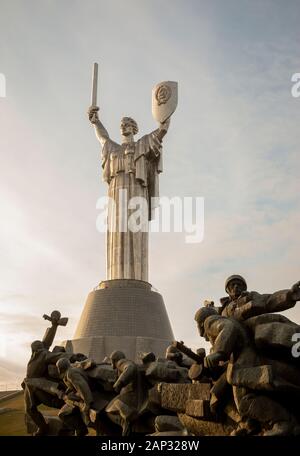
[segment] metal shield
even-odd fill
[[[155,86],[152,91],[152,114],[155,120],[162,123],[168,119],[174,112],[177,106],[178,100],[178,83],[173,81],[163,81]]]

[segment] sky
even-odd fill
[[[229,275],[239,273],[247,279],[249,289],[266,293],[290,287],[300,278],[300,181],[299,177],[300,99],[292,96],[292,75],[300,72],[300,3],[296,0],[167,0],[163,2],[156,0],[88,0],[84,2],[76,0],[0,0],[0,72],[6,79],[6,97],[0,99],[0,384],[22,380],[30,352],[30,342],[42,337],[47,324],[41,317],[57,308],[70,319],[68,327],[59,329],[57,341],[72,338],[87,295],[105,276],[105,235],[96,231],[97,201],[108,190],[101,178],[100,148],[86,114],[90,101],[92,63],[99,62],[99,95],[100,117],[113,139],[120,140],[119,125],[122,116],[128,115],[138,120],[141,136],[157,127],[151,113],[151,92],[154,85],[163,80],[178,81],[178,106],[164,141],[164,172],[160,177],[160,195],[203,197],[205,202],[205,229],[203,241],[197,244],[185,243],[185,233],[152,233],[150,240],[150,282],[163,296],[175,337],[194,349],[203,345],[194,322],[194,314],[205,299],[217,300],[224,295],[224,282]],[[300,323],[300,303],[284,314]]]

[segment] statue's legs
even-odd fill
[[[62,421],[67,428],[71,430],[76,432],[76,436],[84,436],[88,434],[88,429],[84,422],[82,418],[81,413],[78,407],[73,407],[66,404],[65,404],[60,411],[59,410],[58,416]]]
[[[63,401],[56,397],[44,391],[26,385],[24,393],[25,408],[25,412],[32,420],[36,424],[38,428],[37,435],[42,435],[47,433],[48,426],[42,413],[38,411],[38,406],[41,404],[47,405],[46,406],[59,409],[62,405]]]
[[[107,415],[112,422],[122,427],[122,436],[128,436],[131,432],[131,426],[132,422],[136,420],[138,416],[137,410],[135,407],[136,397],[134,393],[126,393],[123,395],[121,394],[113,399],[106,408]],[[125,400],[124,402],[122,399],[122,395]]]
[[[36,424],[38,428],[38,434],[46,434],[48,427],[46,422],[43,416],[39,411],[37,407],[42,403],[41,399],[35,390],[31,389],[28,385],[26,385],[24,394],[25,408],[25,412],[32,420]]]
[[[245,422],[248,421],[249,423],[258,422],[262,424],[271,426],[270,431],[265,431],[263,435],[293,435],[295,426],[297,422],[293,415],[279,403],[275,400],[258,392],[254,392],[243,387],[233,386],[233,392],[234,398],[238,411]]]

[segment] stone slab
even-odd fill
[[[211,385],[208,383],[180,384],[169,384],[165,383],[161,385],[161,401],[162,407],[175,412],[185,412],[187,402],[194,399],[206,401],[210,401],[210,393]]]
[[[207,420],[203,420],[183,414],[179,414],[178,416],[183,426],[187,429],[188,433],[197,436],[228,436],[233,429],[233,428],[227,426],[221,423]]]
[[[208,419],[211,418],[210,404],[211,403],[207,400],[191,399],[193,400],[188,400],[186,403],[186,413],[187,415],[199,418],[204,418]]]

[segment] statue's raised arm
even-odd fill
[[[166,134],[169,128],[170,123],[170,119],[169,117],[166,121],[162,122],[159,123],[159,128],[155,131],[157,131],[157,135],[160,141],[162,141],[163,138]]]
[[[88,117],[91,123],[94,127],[96,136],[103,147],[107,139],[109,139],[109,135],[106,129],[100,120],[98,115],[99,107],[93,105],[89,107],[88,112]]]

